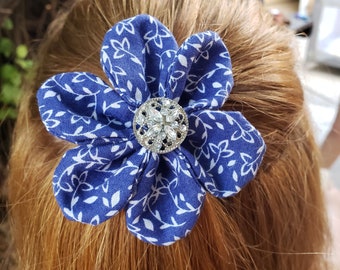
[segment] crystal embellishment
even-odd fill
[[[188,118],[183,108],[174,101],[167,98],[152,98],[141,105],[136,111],[133,122],[133,130],[138,142],[143,146],[153,152],[162,154],[170,152],[178,147],[183,142],[187,135],[188,129]]]

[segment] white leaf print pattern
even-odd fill
[[[54,195],[65,217],[71,220],[93,225],[98,225],[125,209],[128,230],[141,240],[157,245],[169,245],[189,234],[198,219],[207,191],[217,197],[232,196],[256,176],[265,151],[265,144],[259,132],[238,112],[220,111],[233,86],[231,60],[227,49],[217,33],[208,31],[192,35],[179,47],[171,32],[156,19],[148,15],[139,15],[117,23],[105,35],[100,56],[103,69],[112,86],[108,85],[103,79],[87,72],[68,72],[55,75],[44,82],[37,93],[40,115],[47,130],[53,135],[77,145],[65,153],[55,171],[53,181]],[[166,97],[175,101],[185,110],[189,121],[188,134],[181,146],[166,154],[155,154],[144,148],[137,142],[132,126],[135,110],[152,97]]]

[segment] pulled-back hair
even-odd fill
[[[325,252],[328,233],[320,184],[317,151],[305,111],[302,87],[295,71],[295,61],[292,46],[293,41],[291,32],[273,24],[271,17],[264,12],[259,1],[223,0],[113,0],[78,0],[69,4],[65,10],[52,24],[39,52],[35,76],[25,88],[15,132],[10,163],[10,173],[8,181],[10,214],[19,263],[19,269],[254,269],[297,269],[302,270],[325,269]],[[172,31],[179,45],[192,34],[208,30],[216,31],[227,45],[231,57],[235,84],[230,96],[223,109],[241,112],[261,133],[267,145],[267,150],[262,164],[255,178],[236,196],[223,199],[208,196],[198,221],[190,235],[168,247],[159,247],[144,243],[127,232],[124,212],[95,227],[65,220],[52,193],[52,179],[54,170],[64,152],[73,146],[51,136],[45,129],[40,118],[35,93],[44,80],[57,73],[75,71],[88,71],[106,80],[99,61],[101,43],[105,32],[117,22],[142,13],[146,13],[156,17]]]

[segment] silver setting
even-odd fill
[[[153,152],[162,154],[170,152],[179,147],[186,137],[188,132],[189,125],[187,116],[183,108],[174,101],[167,98],[152,98],[141,105],[136,112],[133,121],[133,130],[138,142],[143,146]]]

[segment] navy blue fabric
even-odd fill
[[[156,19],[147,15],[141,15],[116,23],[105,35],[102,47],[100,61],[112,86],[108,85],[95,75],[85,72],[72,72],[54,75],[39,88],[37,97],[42,120],[50,134],[78,145],[65,153],[55,171],[53,182],[54,193],[61,210],[68,219],[94,225],[99,224],[125,209],[128,230],[142,240],[157,245],[168,245],[184,237],[191,231],[199,216],[206,192],[218,197],[227,197],[233,195],[255,177],[265,152],[265,144],[259,132],[238,112],[219,111],[232,89],[233,83],[231,60],[227,49],[218,35],[210,31],[190,36],[179,48],[171,32]],[[188,135],[180,147],[166,154],[156,154],[142,147],[136,140],[132,126],[134,114],[137,108],[147,100],[156,97],[167,97],[179,103],[187,113],[189,124]]]

